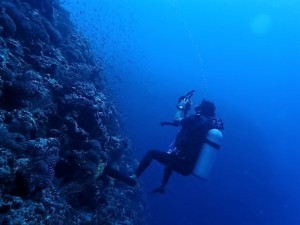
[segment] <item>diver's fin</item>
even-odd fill
[[[104,174],[116,179],[127,184],[132,187],[136,185],[137,181],[137,180],[126,175],[122,173],[114,168],[110,166],[106,166],[104,172]]]

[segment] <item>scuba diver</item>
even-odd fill
[[[224,130],[224,125],[222,120],[215,116],[215,106],[212,102],[205,100],[195,107],[195,114],[187,117],[185,117],[192,105],[190,99],[194,92],[194,90],[179,98],[177,107],[178,109],[173,122],[162,122],[161,125],[181,126],[181,128],[175,139],[174,147],[168,151],[149,150],[141,161],[135,172],[131,177],[133,179],[137,179],[148,167],[153,160],[156,160],[165,166],[162,182],[160,186],[152,191],[152,193],[165,193],[165,187],[173,171],[182,175],[187,176],[192,174],[200,151],[204,143],[208,143],[206,137],[207,134],[210,129]]]

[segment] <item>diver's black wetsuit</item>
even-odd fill
[[[190,175],[193,171],[197,158],[199,151],[201,147],[205,141],[207,132],[211,129],[215,128],[222,129],[223,124],[218,118],[214,117],[206,117],[199,115],[192,115],[182,120],[181,123],[182,127],[176,138],[175,143],[175,148],[170,152],[166,152],[155,150],[150,150],[145,156],[140,163],[135,173],[139,177],[150,164],[153,159],[165,165],[164,175],[162,183],[162,187],[166,185],[173,171],[186,176]]]

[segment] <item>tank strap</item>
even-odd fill
[[[205,139],[205,143],[206,143],[214,148],[219,150],[221,146],[221,145],[215,143],[208,139]]]

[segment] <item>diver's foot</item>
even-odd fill
[[[134,174],[129,177],[132,179],[138,180],[136,179],[138,178],[136,174]]]
[[[165,192],[165,188],[164,187],[160,187],[155,189],[150,193],[159,193],[164,194]]]
[[[132,185],[130,186],[136,186],[137,182],[138,182],[138,178],[136,174],[134,174],[128,177],[130,178]]]

